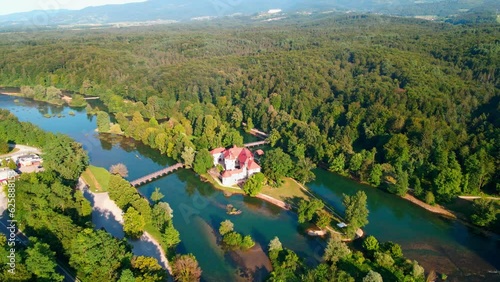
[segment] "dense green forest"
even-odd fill
[[[20,175],[20,179],[14,182],[15,198],[16,203],[14,217],[20,230],[30,238],[27,246],[16,243],[16,267],[15,275],[10,274],[9,257],[13,246],[0,234],[0,250],[2,264],[0,268],[0,281],[62,281],[64,277],[56,271],[57,263],[71,269],[81,281],[165,281],[167,273],[158,263],[155,258],[132,255],[132,248],[125,239],[119,240],[103,230],[92,230],[91,213],[93,208],[81,192],[72,188],[88,164],[88,156],[79,143],[64,135],[48,133],[30,123],[21,122],[7,110],[0,110],[0,138],[16,144],[28,144],[42,148],[45,172]],[[133,238],[142,235],[144,230],[158,236],[162,246],[173,255],[171,249],[180,242],[179,235],[172,222],[172,211],[166,202],[160,202],[164,195],[156,195],[153,207],[126,181],[119,176],[113,175],[110,180],[110,197],[125,211],[124,231],[128,237]],[[197,266],[196,260],[190,257],[190,261]],[[172,262],[176,264],[178,258]],[[138,227],[142,221],[143,226]]]
[[[192,160],[193,151],[241,142],[241,137],[236,129],[244,122],[270,133],[270,142],[298,159],[308,158],[326,168],[402,195],[412,187],[416,196],[428,202],[447,202],[457,195],[500,193],[499,173],[500,115],[500,27],[496,24],[456,25],[413,19],[366,15],[321,15],[312,18],[271,23],[256,23],[250,26],[221,22],[91,31],[48,32],[22,35],[4,34],[0,40],[0,84],[6,86],[51,86],[101,98],[126,135],[136,138],[176,159]]]

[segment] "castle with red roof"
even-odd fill
[[[222,184],[230,186],[238,183],[249,178],[252,175],[261,171],[260,165],[255,162],[253,155],[249,149],[245,148],[241,148],[236,146],[236,145],[229,149],[221,148],[214,149],[210,152],[213,157],[214,165],[220,164],[225,168],[221,175]]]

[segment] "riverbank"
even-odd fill
[[[239,187],[225,186],[220,182],[216,176],[211,173],[209,173],[201,176],[203,180],[210,182],[214,188],[223,191],[226,195],[237,194],[245,194],[243,190]],[[291,210],[292,206],[289,204],[283,201],[268,195],[260,193],[255,197],[279,207],[285,210]],[[275,188],[278,189],[280,188]]]
[[[18,92],[11,92],[13,91],[5,92],[1,91],[1,87],[0,90],[0,94],[10,96],[18,97],[26,99],[29,99],[34,101],[47,103],[53,105],[60,106],[64,106],[65,104],[70,105],[72,99],[70,96],[64,95],[61,98],[60,96],[60,100],[51,101],[49,100],[39,100],[32,98],[25,97],[20,91]]]
[[[442,205],[437,205],[437,204],[433,206],[426,203],[418,199],[409,193],[406,194],[406,195],[402,197],[404,199],[418,206],[436,214],[438,214],[452,219],[456,219],[458,218],[455,214],[441,206]]]
[[[291,210],[297,207],[299,200],[303,199],[308,201],[312,198],[322,200],[321,198],[315,195],[307,188],[292,178],[286,178],[284,182],[290,184],[277,188],[273,188],[267,187],[269,191],[285,191],[287,192],[276,197],[276,192],[274,196],[262,193],[257,194],[255,197],[265,201],[285,210]],[[230,187],[222,185],[215,174],[209,173],[201,176],[202,179],[211,183],[213,188],[223,191],[226,195],[237,194],[245,194],[242,189],[235,187]],[[326,212],[330,213],[336,224],[345,221],[342,216],[341,216],[325,203],[325,208]],[[330,226],[326,228],[329,232],[344,235],[340,230],[335,230],[335,226]],[[357,238],[361,237],[365,234],[361,228],[356,231]],[[302,193],[297,192],[299,191],[291,192],[289,191],[298,188]],[[353,239],[343,238],[343,241],[349,242]],[[290,187],[292,182],[295,187]],[[311,236],[316,236],[314,235],[308,234]],[[279,196],[282,199],[278,199]]]
[[[91,203],[93,204],[92,209],[99,212],[107,217],[113,217],[115,221],[119,223],[123,229],[123,222],[124,224],[123,215],[124,213],[109,196],[108,192],[100,193],[95,193],[86,188],[90,187],[85,182],[82,177],[80,177],[76,188],[85,194],[85,192],[89,193],[92,198]],[[157,240],[149,233],[146,230],[140,238],[141,241],[149,242],[153,244],[157,249],[160,255],[160,259],[159,263],[162,267],[168,271],[169,275],[173,274],[172,273],[172,269],[168,260],[165,252]]]
[[[451,220],[455,220],[468,227],[475,230],[475,232],[479,233],[492,238],[500,239],[500,233],[496,233],[490,230],[475,225],[471,222],[469,217],[462,213],[457,209],[451,209],[437,204],[433,206],[428,204],[412,195],[409,191],[405,196],[399,196],[392,194],[400,198],[412,203],[414,205],[431,213],[445,218]],[[349,176],[342,175],[331,172],[323,165],[318,165],[319,169],[323,170],[328,173],[332,173],[341,177],[354,181],[359,184],[368,186],[370,189],[374,189],[378,190],[379,188],[374,187],[367,183],[353,177]],[[479,198],[478,196],[457,196],[457,199],[460,199],[470,201],[474,199]],[[490,197],[491,200],[496,200],[500,198]],[[390,193],[386,191],[379,191],[386,193]]]

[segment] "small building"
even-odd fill
[[[220,163],[223,162],[223,154],[226,149],[224,148],[218,148],[214,149],[210,152],[213,157],[214,161],[214,166],[215,166]]]
[[[255,154],[260,157],[260,156],[264,155],[264,151],[261,149],[259,149],[255,151]]]
[[[260,165],[255,161],[252,153],[246,148],[234,146],[229,149],[221,148],[217,148],[211,151],[212,156],[214,161],[214,165],[220,164],[225,168],[221,175],[221,180],[223,185],[231,186],[249,178],[252,175],[261,171]]]
[[[347,224],[343,222],[339,223],[336,225],[340,228],[344,228],[347,227]]]
[[[39,156],[35,154],[30,154],[32,155],[26,155],[18,157],[16,163],[18,166],[19,167],[23,167],[36,165],[40,165],[43,161],[43,159]]]
[[[14,170],[6,168],[2,169],[0,169],[0,184],[7,184],[9,180],[11,180],[17,177],[19,175]]]

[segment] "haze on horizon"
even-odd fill
[[[33,11],[34,10],[58,10],[62,9],[73,10],[77,10],[92,6],[100,6],[110,4],[121,4],[137,2],[144,2],[147,0],[18,0],[14,1],[8,0],[0,0],[1,7],[0,11],[0,15],[6,15],[16,13]]]

